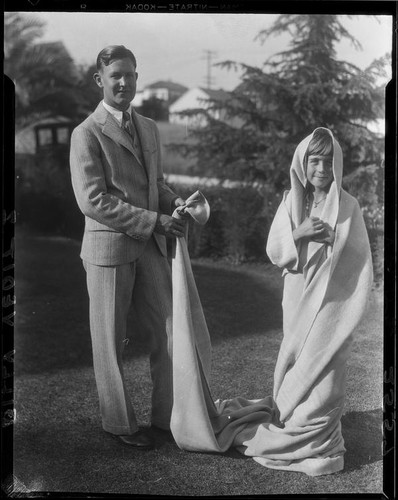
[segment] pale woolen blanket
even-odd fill
[[[172,265],[173,283],[173,364],[174,401],[171,423],[171,429],[178,447],[189,451],[224,452],[231,446],[269,468],[302,472],[312,476],[337,472],[344,467],[344,441],[341,431],[341,419],[345,394],[346,362],[349,355],[353,332],[359,324],[365,310],[373,277],[369,243],[362,215],[357,201],[341,188],[342,168],[341,148],[334,139],[334,177],[321,218],[334,228],[336,235],[333,247],[313,242],[308,245],[306,263],[300,262],[300,248],[295,245],[291,231],[302,221],[304,187],[306,183],[303,161],[312,133],[296,149],[290,170],[292,189],[285,194],[272,224],[267,245],[267,252],[272,262],[283,269],[284,282],[283,305],[283,339],[275,368],[273,395],[257,400],[249,400],[239,397],[214,403],[209,387],[211,352],[210,338],[193,275],[186,243],[183,238],[178,239]],[[195,192],[197,214],[202,208],[206,215],[209,211],[204,199]]]

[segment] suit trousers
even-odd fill
[[[134,433],[138,428],[136,417],[126,388],[123,370],[122,358],[126,337],[131,335],[127,330],[127,319],[130,308],[133,304],[135,314],[132,329],[139,328],[151,335],[150,367],[152,382],[152,410],[151,423],[161,428],[169,429],[173,399],[172,376],[172,296],[171,269],[166,257],[161,254],[153,237],[148,242],[142,255],[134,262],[113,266],[99,266],[84,262],[90,303],[90,326],[92,343],[94,371],[99,398],[103,430],[118,435],[126,435]]]

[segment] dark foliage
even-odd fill
[[[80,76],[76,87],[79,97],[79,114],[82,118],[93,112],[103,97],[103,93],[102,91],[95,82],[93,76],[97,71],[95,63],[89,66],[82,66],[78,68]]]
[[[55,234],[79,239],[83,236],[84,218],[76,203],[72,188],[68,160],[69,152],[68,147],[62,145],[29,158],[29,165],[16,162],[16,206],[18,223],[22,226],[43,234]]]
[[[384,166],[370,165],[367,167],[361,167],[343,179],[343,187],[358,200],[361,207],[368,233],[372,252],[374,271],[374,275],[376,283],[382,283],[384,276]]]
[[[187,198],[197,187],[204,193],[211,207],[211,214],[209,220],[204,227],[193,223],[190,225],[188,242],[189,252],[192,257],[198,257],[223,258],[235,264],[250,261],[267,261],[265,249],[269,228],[273,218],[279,198],[265,188],[261,190],[248,186],[229,188],[217,186],[206,187],[177,185],[171,187],[182,196]]]
[[[167,102],[154,96],[142,102],[142,106],[136,110],[141,114],[156,121],[168,121],[169,115]]]
[[[77,115],[80,101],[78,93],[75,88],[78,77],[78,73],[73,61],[62,42],[40,42],[39,40],[43,33],[44,24],[34,16],[26,16],[19,13],[9,12],[5,14],[5,44],[4,71],[15,83],[16,129],[26,126],[40,118],[60,115],[73,118]]]

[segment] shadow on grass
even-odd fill
[[[345,472],[349,472],[360,468],[365,465],[373,463],[382,459],[382,425],[383,419],[382,408],[366,411],[356,411],[345,414],[342,418],[342,430],[347,451],[345,455]]]
[[[76,428],[64,428],[60,429],[48,428],[23,432],[19,431],[16,445],[18,452],[14,464],[14,476],[25,491],[62,492],[81,492],[93,494],[99,492],[121,492],[168,495],[190,489],[186,481],[191,481],[190,487],[199,491],[209,483],[215,488],[219,487],[221,479],[229,475],[233,476],[233,484],[238,478],[238,485],[244,482],[245,469],[240,466],[251,459],[236,452],[230,452],[224,455],[217,454],[191,453],[179,449],[175,443],[155,436],[156,448],[145,453],[122,445],[117,439],[95,428]],[[229,457],[242,459],[233,463],[225,460]]]
[[[67,368],[71,369],[92,365],[91,343],[88,320],[88,301],[84,271],[79,256],[80,246],[78,242],[64,238],[53,238],[17,233],[16,244],[16,287],[17,297],[15,338],[17,374],[52,372]],[[264,334],[273,329],[280,327],[282,323],[281,298],[272,286],[267,283],[266,277],[260,278],[233,270],[196,265],[194,272],[213,344],[226,339],[259,333]],[[125,352],[125,360],[149,353],[149,340],[130,328],[129,335],[131,342]]]
[[[16,435],[15,445],[18,452],[14,464],[15,477],[29,490],[50,491],[83,491],[87,492],[108,491],[129,491],[137,493],[150,493],[149,486],[152,482],[154,487],[160,475],[166,481],[162,490],[152,491],[157,494],[177,493],[181,483],[184,489],[185,476],[200,467],[203,475],[203,468],[214,483],[219,483],[218,479],[229,474],[234,476],[234,483],[244,482],[248,470],[253,474],[251,459],[232,449],[223,454],[199,453],[188,453],[180,450],[174,442],[159,434],[155,434],[156,448],[144,453],[121,445],[118,440],[102,431],[90,417],[79,419],[76,425],[43,426],[20,429]],[[343,416],[342,423],[347,450],[344,470],[335,476],[337,481],[345,476],[352,477],[353,472],[381,459],[381,410],[371,410],[366,412],[351,412]],[[273,479],[261,470],[261,478]],[[191,478],[193,485],[198,486],[197,477]],[[327,482],[334,478],[330,475]],[[232,463],[224,459],[233,459]],[[279,472],[273,471],[273,476]],[[250,468],[246,469],[246,462]]]

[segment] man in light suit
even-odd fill
[[[136,113],[131,106],[136,90],[137,73],[135,55],[123,46],[110,46],[99,52],[94,80],[103,91],[104,98],[93,113],[72,132],[70,162],[73,187],[78,205],[85,216],[85,228],[80,256],[86,271],[90,308],[90,326],[92,342],[94,370],[99,397],[103,429],[121,439],[124,443],[139,449],[151,449],[154,443],[150,433],[139,427],[127,392],[123,374],[122,355],[126,342],[126,327],[129,308],[133,304],[140,324],[151,333],[152,348],[150,356],[151,374],[153,385],[151,422],[153,427],[169,430],[172,402],[172,368],[171,364],[172,342],[172,313],[171,274],[167,258],[165,237],[181,237],[184,233],[184,221],[174,218],[170,215],[176,207],[185,203],[164,182],[161,161],[159,132],[154,122]]]

